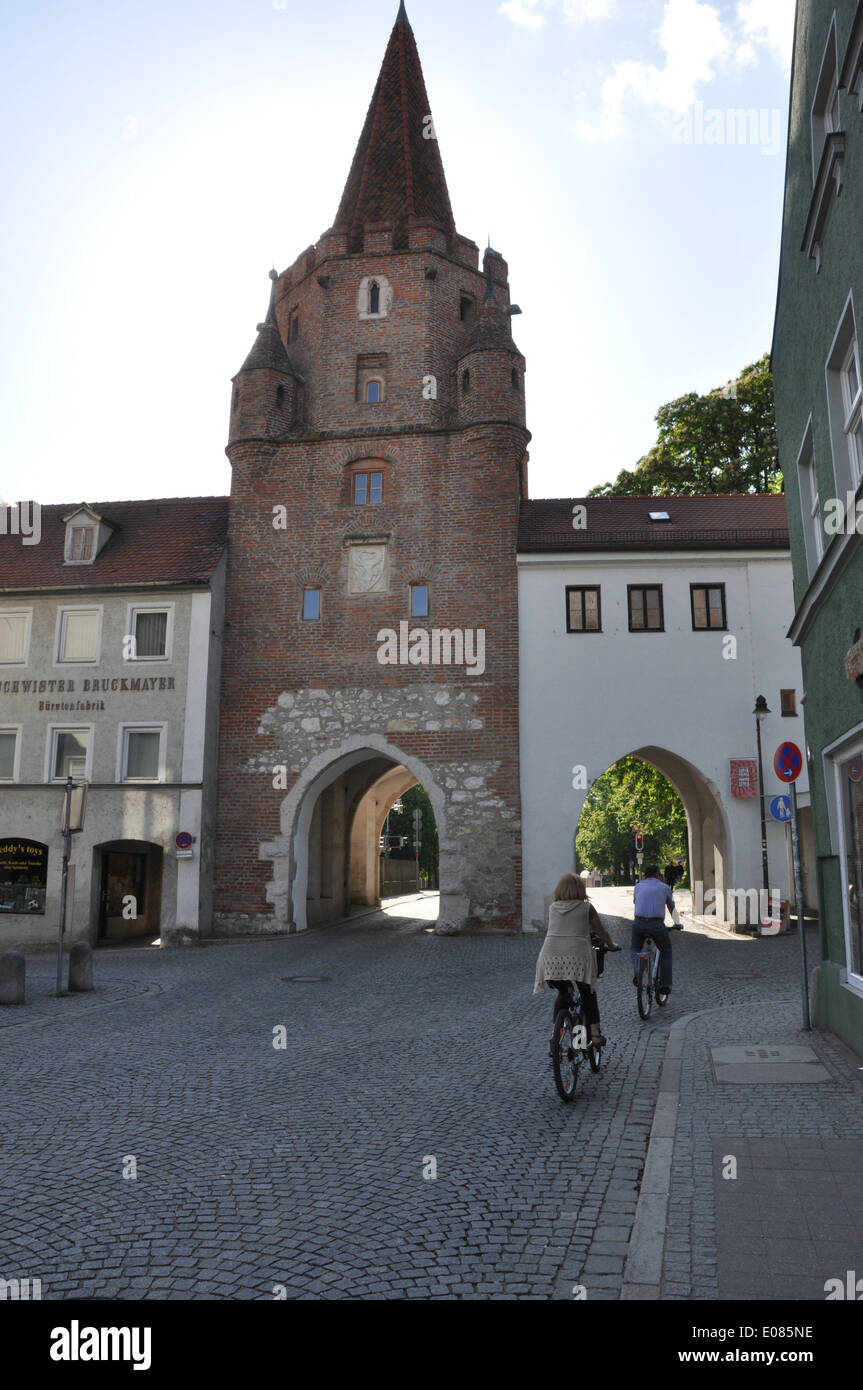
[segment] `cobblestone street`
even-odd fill
[[[833,1043],[830,1085],[719,1087],[707,1074],[703,1054],[713,1018],[724,1042],[797,1038],[799,1003],[797,938],[751,941],[693,929],[675,940],[675,991],[667,1008],[645,1025],[637,1018],[628,955],[609,956],[599,992],[608,1046],[600,1076],[584,1073],[576,1105],[559,1102],[546,1055],[552,997],[531,997],[539,937],[436,937],[418,912],[433,910],[431,899],[302,936],[181,950],[125,949],[95,954],[96,995],[52,999],[53,963],[46,955],[28,961],[28,1005],[0,1013],[4,1110],[0,1181],[3,1239],[1,1276],[42,1279],[42,1297],[272,1299],[279,1284],[290,1298],[572,1298],[574,1284],[584,1284],[588,1298],[620,1298],[669,1029],[688,1012],[718,1010],[689,1025],[664,1271],[664,1297],[717,1297],[713,1138],[721,1135],[806,1134],[863,1137],[859,1081],[846,1052]],[[628,946],[628,922],[605,916],[617,941]],[[594,896],[602,913],[624,901]],[[286,1028],[286,1048],[272,1046],[278,1026]],[[130,1155],[137,1161],[137,1178],[123,1178]]]

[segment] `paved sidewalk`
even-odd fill
[[[733,1005],[697,1014],[683,1027],[679,1105],[673,1147],[667,1229],[662,1277],[662,1298],[825,1299],[826,1282],[863,1267],[863,1061],[832,1035],[802,1030],[799,994],[771,1003]],[[772,1052],[809,1048],[824,1079],[801,1080],[800,1062],[792,1060],[789,1080],[782,1079],[782,1063],[770,1060]],[[714,1052],[736,1044],[752,1050],[753,1080],[747,1082],[745,1064],[733,1082]],[[759,942],[759,952],[772,951],[779,942]],[[777,1068],[775,1080],[761,1079],[773,1065]]]

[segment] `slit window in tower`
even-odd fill
[[[382,381],[375,379],[366,382],[366,391],[365,398],[367,403],[380,403],[382,399]]]
[[[276,401],[278,409],[282,409],[284,404],[284,386],[279,384],[276,394]]]
[[[427,584],[412,584],[410,591],[410,616],[417,618],[427,618],[429,614],[429,590]]]
[[[376,281],[373,281],[369,288],[369,313],[377,316],[380,312],[380,287]]]
[[[468,394],[470,391],[470,374],[469,370],[465,370],[462,375],[462,394]]]
[[[291,313],[289,321],[288,334],[288,342],[292,342],[296,341],[299,335],[299,319],[298,310],[294,309]]]
[[[519,390],[520,386],[519,377],[517,369],[513,368],[512,371],[512,385],[515,390]]]
[[[315,587],[306,587],[303,592],[303,621],[320,621],[321,605],[320,600],[321,596],[321,592],[319,588]]]
[[[460,300],[460,318],[462,322],[471,322],[474,318],[474,311],[475,307],[473,298],[469,296],[463,295]]]

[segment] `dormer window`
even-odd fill
[[[111,526],[106,522],[88,506],[85,504],[63,518],[65,525],[64,552],[64,563],[72,565],[92,564],[111,533]]]

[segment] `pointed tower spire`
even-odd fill
[[[278,275],[275,270],[271,270],[270,277],[272,283],[268,311],[264,322],[257,326],[258,336],[240,371],[242,372],[260,369],[269,369],[293,374],[293,369],[279,331],[275,306],[275,294]]]
[[[431,121],[430,107],[414,35],[402,2],[390,39],[333,228],[348,234],[348,251],[362,251],[365,223],[393,224],[393,248],[407,249],[409,218],[430,220],[445,230],[450,244],[455,238],[455,225],[440,153]]]

